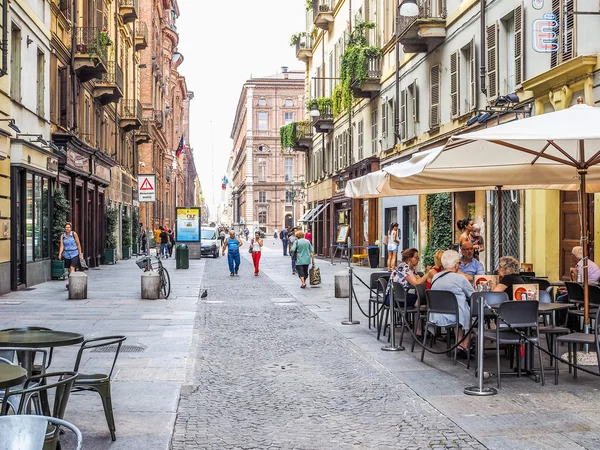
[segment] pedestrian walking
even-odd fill
[[[292,273],[294,276],[296,273],[296,255],[294,251],[292,250],[294,242],[296,242],[297,239],[296,234],[296,228],[292,228],[292,229],[289,234],[288,241],[289,249],[289,253],[291,257]]]
[[[280,238],[282,241],[283,251],[283,255],[286,256],[288,255],[288,244],[289,226],[288,226],[280,231]]]
[[[160,236],[163,230],[163,228],[162,226],[158,226],[160,227],[154,231],[155,243],[156,248],[156,252],[157,256],[160,256]]]
[[[247,226],[244,231],[244,233],[246,241],[248,241],[249,236],[249,232],[250,232]]]
[[[221,246],[223,246],[225,238],[226,238],[226,234],[224,229],[221,229],[219,235],[219,239],[221,243]]]
[[[83,258],[83,253],[78,235],[72,229],[72,224],[68,221],[65,225],[65,231],[61,236],[58,257],[59,261],[64,255],[65,268],[69,269],[69,274],[73,273],[80,265],[80,258]],[[67,283],[67,290],[69,286]]]
[[[243,244],[240,238],[235,236],[235,231],[231,230],[229,233],[229,237],[227,237],[224,244],[222,248],[222,255],[225,255],[226,248],[228,252],[228,263],[230,272],[230,276],[238,275],[239,268],[240,264],[240,254],[239,249]]]
[[[161,230],[160,237],[160,256],[163,258],[168,258],[169,256],[169,238],[168,231],[165,227],[164,229],[161,225],[162,232]]]
[[[305,239],[307,239],[312,245],[312,233],[310,228],[308,228],[306,233],[305,234]]]
[[[309,274],[308,270],[310,263],[314,266],[315,262],[314,257],[314,250],[312,244],[306,239],[303,231],[296,232],[297,239],[292,246],[292,250],[296,256],[296,270],[301,281],[301,288],[306,288],[306,280]]]
[[[258,277],[259,269],[259,264],[261,256],[261,249],[263,245],[263,241],[260,237],[260,231],[255,231],[255,237],[251,240],[252,256],[253,261],[254,265],[254,275]]]
[[[276,241],[279,237],[279,233],[276,227],[274,230],[274,237]]]
[[[170,229],[168,233],[169,239],[169,257],[172,257],[173,250],[174,248],[176,243],[175,239],[175,235],[173,229]]]
[[[141,252],[143,253],[147,253],[147,246],[148,242],[147,235],[147,230],[143,227],[142,226],[141,239]]]

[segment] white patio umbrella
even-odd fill
[[[584,277],[584,312],[586,328],[589,324],[589,310],[587,261],[589,236],[588,217],[588,196],[583,193],[600,192],[600,109],[584,105],[580,98],[579,104],[564,110],[532,117],[469,133],[453,136],[442,149],[438,148],[419,153],[409,160],[386,168],[385,193],[381,192],[379,196],[407,195],[472,190],[490,190],[499,187],[506,189],[553,189],[581,191],[580,200]],[[352,196],[354,181],[358,185],[359,180],[351,180],[345,194]]]

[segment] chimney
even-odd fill
[[[282,66],[281,68],[282,74],[283,72],[284,79],[288,79],[288,67],[286,66]]]

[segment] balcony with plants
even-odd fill
[[[126,99],[122,99],[120,103],[120,117],[119,126],[126,132],[137,130],[142,127],[142,107],[139,100]]]
[[[138,19],[139,5],[139,0],[119,0],[119,14],[122,19],[124,24],[130,23]]]
[[[306,32],[301,32],[295,34],[291,36],[290,41],[290,47],[296,47],[296,55],[297,59],[303,62],[307,63],[312,56],[312,37],[310,33]]]
[[[312,147],[312,143],[313,133],[311,123],[307,120],[305,121],[292,122],[280,128],[280,140],[282,153],[294,151],[309,151]]]
[[[93,96],[99,101],[101,105],[118,102],[122,98],[124,93],[123,84],[123,72],[119,64],[114,61],[109,61],[107,64],[107,72],[101,75],[101,79],[94,81],[94,87]]]
[[[140,51],[146,49],[148,45],[148,29],[146,23],[138,20],[135,25],[136,29],[135,34],[135,50]]]
[[[411,15],[406,15],[406,9],[404,9],[405,15],[401,15],[402,5],[398,7],[397,15],[398,19],[398,36],[400,44],[402,45],[405,53],[427,53],[443,42],[446,37],[446,19],[447,15],[446,0],[416,0],[412,2],[406,2],[412,7]]]
[[[112,40],[107,30],[94,27],[76,27],[76,43],[74,51],[74,69],[80,81],[85,82],[95,78],[100,79],[103,74],[107,73],[108,69],[108,62],[107,57],[108,51],[108,47],[112,45]]]
[[[307,106],[309,110],[309,114],[311,118],[311,123],[317,133],[326,133],[331,132],[334,128],[333,100],[328,97],[321,97],[312,99],[307,102]]]
[[[333,8],[334,4],[334,0],[312,0],[312,3],[308,4],[307,8],[313,10],[313,24],[318,28],[328,31],[331,23],[332,25],[334,21]]]

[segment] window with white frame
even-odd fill
[[[285,125],[289,124],[289,123],[293,122],[294,118],[294,113],[292,112],[285,112],[284,115],[284,121]]]
[[[266,182],[267,175],[267,164],[266,159],[262,158],[261,157],[258,161],[258,178],[259,182]]]
[[[292,99],[286,99],[284,103],[284,106],[287,107],[293,107],[294,105],[294,103]]]
[[[406,141],[414,138],[417,134],[417,125],[419,121],[418,110],[418,95],[417,80],[414,80],[412,83],[400,92],[400,103],[399,107],[400,119],[400,136],[402,141]]]
[[[364,157],[364,122],[362,119],[358,122],[357,127],[357,133],[358,155],[358,159],[359,161],[363,159]]]
[[[266,191],[259,191],[258,194],[258,202],[261,203],[265,203],[267,202],[267,198]]]
[[[266,131],[267,129],[267,112],[258,112],[258,130],[261,131]]]
[[[387,125],[388,110],[388,106],[387,99],[384,99],[381,106],[381,134],[384,139],[387,135],[387,131],[388,123]]]
[[[377,143],[378,139],[378,111],[376,107],[372,112],[371,117],[371,136],[372,150],[372,154],[376,154],[378,151]]]
[[[457,57],[456,68],[456,74],[451,70],[451,86],[452,110],[453,116],[465,114],[474,110],[476,106],[476,81],[475,50],[474,38],[465,46],[455,53],[451,54],[451,69],[454,63],[453,59]],[[455,107],[455,95],[457,99],[457,104]]]
[[[293,181],[293,158],[287,156],[284,160],[284,180],[285,182],[289,182]]]
[[[267,211],[263,209],[260,209],[258,213],[258,220],[260,224],[266,224],[267,220]]]
[[[293,202],[293,192],[289,190],[286,190],[285,193],[285,201],[286,203],[290,203]]]
[[[261,97],[258,101],[258,106],[267,106],[267,102],[266,99],[262,98]]]

